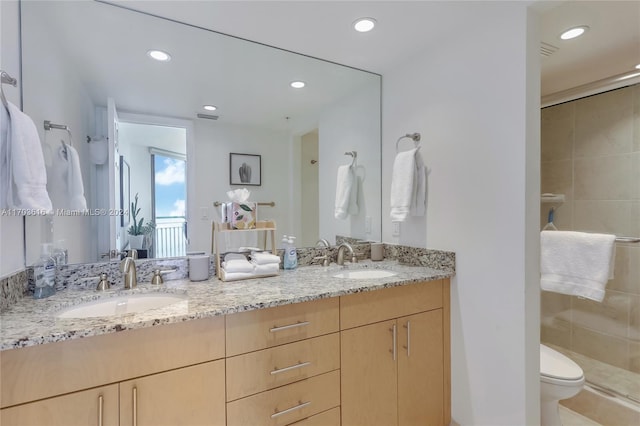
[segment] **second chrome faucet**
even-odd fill
[[[121,261],[120,265],[120,269],[124,276],[124,289],[131,289],[137,287],[137,273],[136,269],[135,260],[137,257],[137,251],[134,249],[128,252],[127,257]]]

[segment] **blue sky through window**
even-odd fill
[[[186,207],[185,206],[186,195],[185,172],[185,161],[156,154],[154,156],[155,178],[155,189],[156,217],[165,217],[169,216],[174,217],[178,216],[181,217],[185,216]]]

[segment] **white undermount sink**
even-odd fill
[[[339,273],[332,275],[336,278],[355,279],[368,279],[383,278],[393,276],[398,274],[392,271],[380,269],[359,269],[357,270],[346,270]]]
[[[68,308],[57,314],[57,318],[82,318],[105,317],[144,312],[148,310],[160,308],[188,300],[186,296],[170,294],[139,294],[114,297],[88,302]]]

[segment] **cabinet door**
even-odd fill
[[[7,426],[18,425],[22,426],[33,425],[41,426],[46,425],[72,426],[76,425],[81,426],[96,425],[101,426],[118,425],[118,385],[113,385],[77,392],[62,396],[50,398],[38,401],[4,409],[0,413],[0,424]]]
[[[443,328],[442,308],[398,319],[398,426],[427,425],[444,425],[444,407]]]
[[[148,376],[120,383],[120,425],[158,426],[165,425],[169,426],[180,425],[225,425],[225,382],[224,359]]]
[[[341,360],[342,426],[393,426],[397,424],[397,364],[394,358],[394,328],[397,332],[396,321],[392,320],[355,328],[341,332]]]

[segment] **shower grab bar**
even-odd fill
[[[628,243],[640,243],[640,238],[634,237],[628,237],[624,236],[626,237],[616,237],[615,242]]]

